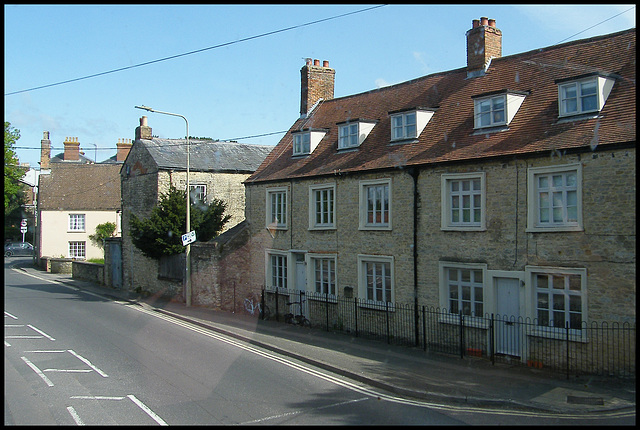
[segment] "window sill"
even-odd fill
[[[528,328],[525,334],[532,337],[538,337],[557,340],[567,340],[567,328],[558,328],[539,326],[538,327]],[[575,342],[588,343],[589,341],[585,334],[582,330],[570,329],[568,331],[568,340],[571,342]]]
[[[401,139],[393,140],[390,141],[389,146],[405,144],[412,143],[418,143],[418,139],[414,137],[410,138],[405,138]]]
[[[337,228],[333,225],[331,226],[313,226],[309,227],[308,231],[335,231],[336,229]]]
[[[383,311],[395,311],[395,305],[390,302],[381,302],[370,300],[361,300],[363,301],[358,300],[358,307],[363,308],[374,310]]]
[[[392,231],[392,227],[390,226],[360,226],[358,231]]]
[[[485,226],[444,226],[440,228],[443,231],[485,231],[487,230]]]
[[[504,125],[490,126],[478,128],[475,128],[473,132],[470,134],[473,136],[487,134],[495,133],[504,131],[508,131],[509,129],[508,125]]]
[[[338,148],[337,147],[337,152],[341,153],[344,152],[354,152],[358,150],[360,146],[361,145],[357,145],[357,146]]]
[[[557,120],[555,124],[561,124],[570,122],[577,121],[592,119],[599,117],[599,111],[593,111],[595,112],[582,113],[572,114],[560,115]]]
[[[582,226],[559,226],[557,227],[528,227],[525,231],[528,233],[546,233],[567,232],[583,232],[584,230]]]

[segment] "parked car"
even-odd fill
[[[4,249],[4,257],[19,256],[34,256],[34,246],[27,242],[11,242],[5,244]]]

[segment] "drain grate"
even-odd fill
[[[567,398],[567,403],[571,404],[592,405],[604,405],[604,399],[599,397],[572,396],[570,394]]]

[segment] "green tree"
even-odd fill
[[[4,196],[5,204],[4,231],[5,239],[16,239],[21,237],[20,228],[20,220],[27,217],[23,207],[25,199],[25,195],[24,190],[26,186],[19,181],[24,173],[24,168],[19,167],[19,161],[13,148],[20,137],[20,131],[12,127],[10,123],[5,121],[4,146]]]
[[[89,239],[96,245],[102,249],[104,245],[104,240],[108,238],[113,236],[116,229],[116,224],[111,222],[107,222],[102,224],[97,225],[96,228],[95,234],[89,235]]]
[[[172,255],[184,252],[185,248],[182,244],[181,236],[186,232],[186,193],[171,186],[168,192],[161,195],[158,203],[153,209],[148,219],[140,219],[134,214],[130,213],[130,235],[135,246],[142,251],[145,256],[159,260],[164,255]],[[190,227],[196,231],[196,237],[198,241],[205,242],[217,236],[222,230],[224,226],[230,219],[230,215],[225,215],[226,203],[219,199],[214,199],[209,205],[190,205]]]
[[[4,187],[5,215],[15,209],[15,207],[23,204],[24,198],[21,185],[19,181],[24,174],[23,170],[19,166],[19,161],[13,148],[15,144],[20,137],[20,131],[12,127],[10,123],[5,121],[4,124]]]

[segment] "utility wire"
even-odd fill
[[[268,36],[308,26],[368,11],[386,6],[387,5],[379,5],[360,10],[313,21],[264,33],[257,35],[196,50],[133,65],[81,77],[59,82],[3,94],[6,96],[17,94],[69,83],[105,75],[148,65],[177,58],[202,52],[235,44]]]
[[[633,6],[633,7],[613,16],[581,31],[571,36],[556,43],[555,45],[562,43],[573,38],[574,37],[591,29],[606,22],[635,8],[635,6]]]

